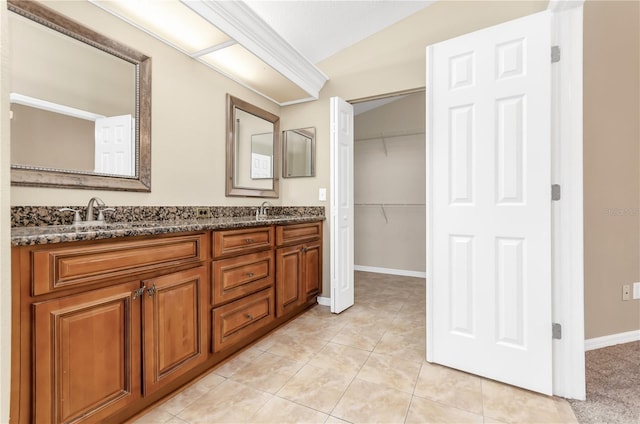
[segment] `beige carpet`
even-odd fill
[[[586,401],[570,401],[579,423],[621,423],[640,424],[640,341],[630,343],[622,344],[586,352],[586,383],[587,397]]]

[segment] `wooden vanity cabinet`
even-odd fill
[[[278,247],[276,251],[276,313],[278,317],[284,316],[298,309],[302,305],[315,302],[321,288],[322,280],[322,221],[309,223],[278,226],[276,230],[276,242]]]
[[[206,361],[208,357],[208,337],[206,315],[208,300],[208,233],[174,236],[160,236],[147,240],[127,240],[69,243],[18,248],[13,249],[14,283],[14,317],[19,314],[20,325],[12,327],[19,333],[14,336],[14,360],[21,365],[14,372],[14,381],[19,380],[20,390],[12,393],[12,422],[57,423],[72,423],[98,422],[137,403],[143,405],[145,397],[165,386]],[[114,267],[104,268],[104,262],[112,263]]]
[[[322,285],[322,221],[301,224],[267,225],[256,227],[26,246],[12,248],[12,360],[11,423],[66,423],[123,422],[200,375],[218,363],[314,304]]]

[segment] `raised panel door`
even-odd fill
[[[34,320],[34,422],[45,423],[96,422],[140,398],[140,302],[134,299],[133,293],[139,286],[139,281],[128,283],[75,295],[33,304]]]
[[[495,380],[547,394],[552,394],[551,221],[551,149],[550,112],[551,108],[550,13],[542,12],[429,46],[427,52],[428,99],[427,188],[427,238],[428,306],[427,357],[430,361]]]
[[[322,246],[320,242],[313,243],[307,243],[304,248],[303,257],[303,261],[304,271],[302,279],[303,290],[307,300],[311,297],[319,294],[322,283]]]
[[[339,97],[332,97],[330,101],[331,117],[331,141],[330,145],[331,161],[331,194],[330,241],[331,245],[330,256],[331,312],[339,313],[354,305],[355,292],[354,281],[354,171],[353,167],[354,143],[354,113],[353,106]]]
[[[278,317],[282,316],[295,309],[300,304],[305,302],[306,298],[303,293],[302,283],[302,274],[303,270],[302,261],[302,247],[298,245],[289,247],[277,249],[276,256],[276,312]]]
[[[145,289],[143,296],[143,324],[144,392],[146,396],[160,388],[169,381],[173,380],[203,362],[207,359],[207,337],[202,312],[206,310],[206,294],[207,275],[205,267],[199,267],[143,281]]]

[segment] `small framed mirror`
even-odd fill
[[[279,117],[254,105],[227,94],[227,143],[226,178],[226,196],[261,197],[278,198],[279,178],[274,170],[278,169],[279,123]]]
[[[315,155],[316,131],[314,127],[310,127],[283,131],[283,177],[287,178],[300,177],[315,177]]]

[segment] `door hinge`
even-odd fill
[[[561,186],[558,184],[553,184],[551,188],[551,200],[553,201],[557,201],[561,199]]]
[[[558,45],[554,46],[551,46],[551,63],[555,63],[560,61],[561,57],[561,53],[560,46],[556,46]]]
[[[557,323],[553,323],[552,326],[552,339],[562,339],[562,328],[561,324]]]

